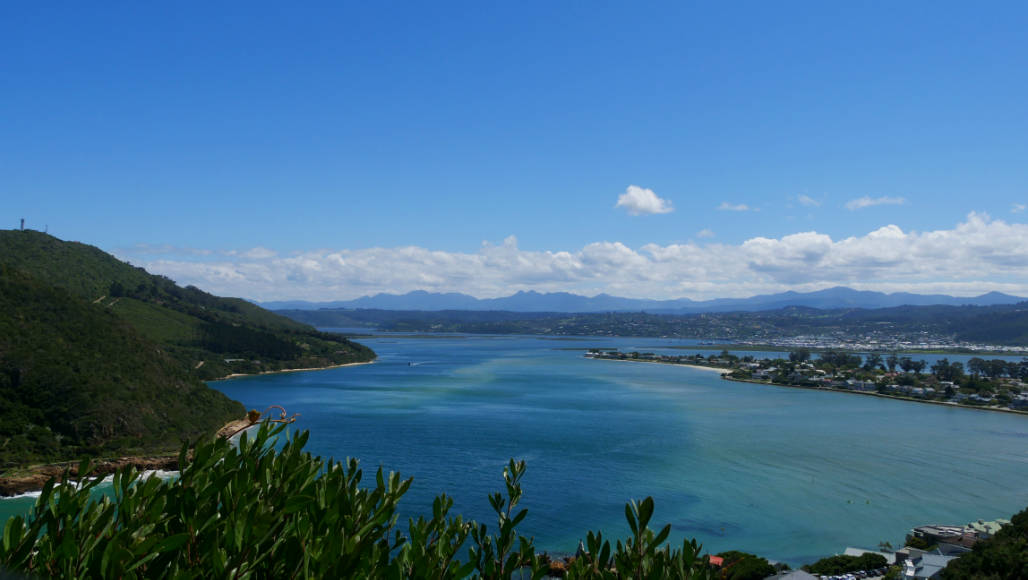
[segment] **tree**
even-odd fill
[[[986,370],[986,361],[983,359],[978,357],[974,357],[967,361],[967,368],[970,373],[976,376],[980,375],[985,374]]]
[[[808,361],[811,357],[811,353],[809,349],[804,348],[800,348],[789,353],[789,361],[796,363],[800,363]]]
[[[949,363],[948,358],[941,358],[931,368],[932,372],[939,380],[946,381],[955,381],[964,376],[964,368],[962,363],[958,362]]]
[[[889,355],[886,359],[886,364],[890,373],[894,372],[899,360],[895,353]]]
[[[927,365],[926,361],[923,360],[913,361],[912,368],[915,373],[918,377]]]
[[[835,575],[864,570],[870,570],[888,565],[886,558],[877,553],[867,552],[860,556],[838,555],[824,558],[812,564],[804,566],[803,569],[813,574],[826,575]]]
[[[728,580],[760,580],[776,573],[775,568],[765,559],[752,554],[738,551],[728,551],[717,554],[723,558],[722,577]]]
[[[914,368],[914,364],[913,360],[909,357],[902,357],[899,361],[900,366],[905,373],[910,373]]]
[[[991,378],[998,378],[1005,375],[1014,376],[1010,373],[1008,373],[1008,362],[1001,359],[991,359],[986,365],[986,369],[987,375]]]
[[[870,353],[865,359],[863,366],[864,370],[870,371],[877,367],[879,368],[883,368],[883,360],[880,354],[876,353]]]

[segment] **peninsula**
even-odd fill
[[[591,359],[678,365],[719,370],[723,379],[781,386],[855,393],[916,402],[952,405],[978,409],[1028,414],[1028,360],[1014,362],[998,359],[971,358],[966,365],[943,358],[926,370],[927,362],[895,354],[884,357],[877,353],[862,355],[830,350],[819,353],[816,359],[809,349],[798,349],[789,353],[788,358],[756,358],[752,356],[737,356],[723,350],[720,354],[660,355],[650,352],[621,352],[615,349],[593,348],[584,355]]]

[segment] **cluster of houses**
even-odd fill
[[[1014,410],[1028,410],[1028,385],[1016,378],[1005,378],[994,379],[999,387],[1007,392],[1002,401],[995,392],[974,393],[960,392],[960,386],[952,381],[939,380],[931,375],[921,376],[919,382],[914,384],[902,384],[894,381],[905,374],[897,372],[887,372],[878,376],[876,380],[854,378],[852,370],[831,373],[815,368],[811,363],[805,363],[785,373],[769,360],[742,363],[737,366],[748,371],[750,379],[760,381],[776,381],[784,384],[861,392],[873,392],[917,399],[932,400],[957,404],[990,407],[1004,407]],[[745,378],[737,375],[731,378]]]
[[[665,355],[646,352],[621,352],[617,350],[593,349],[585,355],[591,358],[675,364],[700,365],[724,369],[727,379],[767,382],[788,386],[796,386],[881,394],[914,399],[951,403],[951,404],[1028,411],[1028,385],[1019,378],[1003,377],[992,379],[996,391],[962,392],[959,384],[949,380],[942,380],[930,373],[878,372],[863,372],[859,369],[820,368],[816,361],[799,362],[765,359],[755,360],[749,357],[714,355],[707,357],[700,355]]]
[[[1010,524],[1010,520],[1002,519],[984,521],[980,519],[965,526],[927,525],[912,529],[911,537],[921,540],[920,545],[929,545],[928,550],[909,547],[896,551],[897,563],[903,567],[903,578],[912,580],[930,579],[939,578],[942,570],[953,560],[970,551],[975,543],[988,538],[995,534],[1002,527]]]
[[[889,567],[899,567],[900,577],[906,580],[927,580],[940,578],[943,570],[950,562],[971,550],[975,543],[991,537],[1002,527],[1011,523],[1008,519],[999,519],[992,521],[977,520],[965,526],[929,525],[914,528],[908,538],[908,543],[915,543],[923,548],[907,546],[900,550],[892,551],[877,551],[848,547],[843,555],[859,557],[867,553],[874,553],[884,557]],[[821,577],[799,570],[780,573],[765,580],[810,580],[874,578],[879,577],[880,570],[863,572],[855,574],[845,574],[833,577]]]

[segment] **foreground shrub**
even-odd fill
[[[488,497],[497,518],[495,532],[484,525],[448,514],[453,502],[444,495],[434,500],[432,517],[410,520],[405,533],[397,527],[397,505],[413,481],[379,469],[372,486],[361,487],[363,474],[356,460],[325,461],[302,450],[310,435],[306,432],[286,438],[281,430],[262,426],[253,438],[244,433],[237,448],[222,440],[198,444],[190,456],[185,447],[180,454],[181,476],[176,480],[145,479],[131,467],[116,473],[110,497],[94,498],[99,479],[77,486],[69,481],[47,484],[28,518],[14,517],[7,521],[0,544],[0,564],[5,570],[66,578],[461,578],[541,578],[546,570],[536,555],[532,539],[518,535],[516,528],[527,516],[527,510],[518,510],[525,464],[512,460],[504,470],[505,492]],[[671,527],[656,534],[648,528],[654,502],[649,498],[625,506],[632,537],[611,547],[599,534],[589,533],[589,553],[572,563],[568,577],[587,578],[712,578],[695,541],[685,542],[680,550],[663,546]],[[279,436],[285,439],[279,450],[274,444]],[[85,462],[78,473],[89,473]]]

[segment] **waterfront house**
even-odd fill
[[[917,556],[913,555],[903,562],[903,578],[906,580],[923,580],[940,578],[942,570],[956,557],[952,556],[945,556],[940,554],[926,553],[919,553]]]
[[[958,526],[934,525],[918,526],[912,530],[912,536],[926,541],[931,544],[941,544],[946,543],[970,546],[974,544],[978,539],[974,530],[969,527]]]
[[[978,539],[986,539],[990,537],[1000,530],[1002,527],[1011,523],[1009,520],[1003,519],[999,519],[991,521],[984,521],[980,519],[974,522],[971,522],[968,526],[973,532]]]

